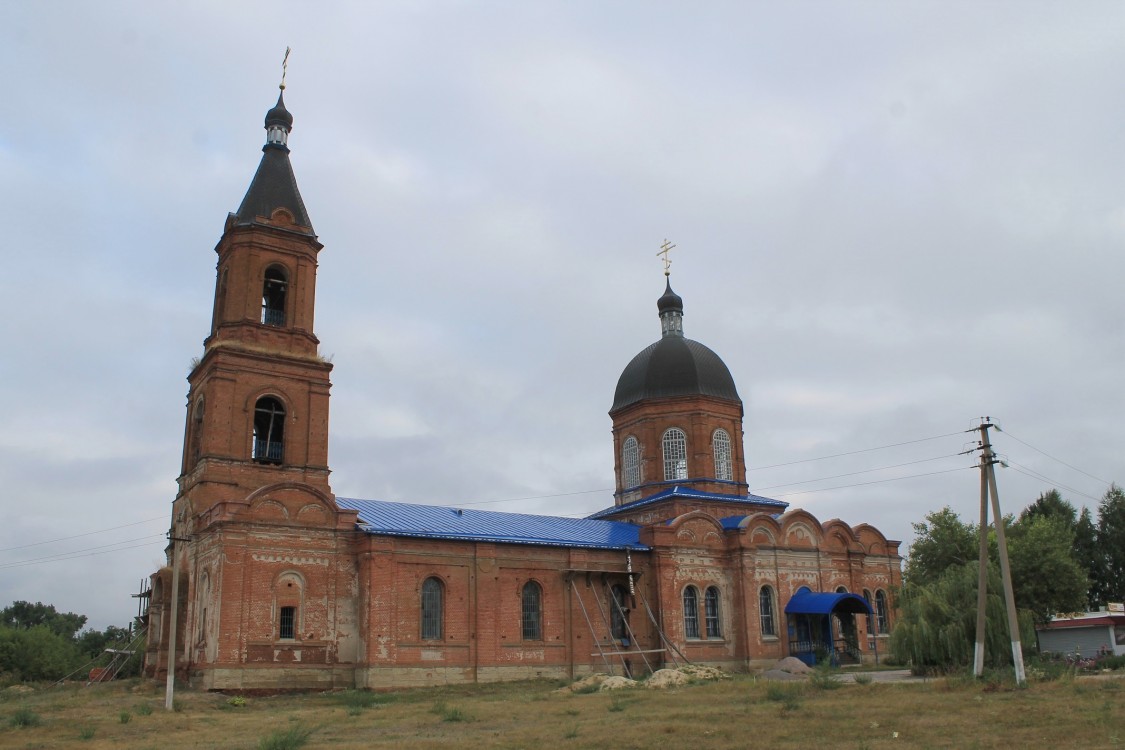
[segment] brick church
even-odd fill
[[[870,525],[827,520],[748,491],[743,440],[743,407],[734,380],[718,354],[683,334],[683,300],[667,285],[657,302],[661,337],[630,360],[618,380],[611,408],[615,485],[613,505],[584,519],[519,514],[336,497],[328,483],[330,364],[319,356],[314,320],[319,244],[292,172],[287,141],[294,121],[281,96],[265,117],[266,140],[260,164],[237,211],[228,215],[219,244],[213,318],[204,354],[190,373],[182,469],[173,506],[167,566],[152,575],[145,670],[149,676],[166,676],[171,652],[177,673],[200,689],[378,688],[542,677],[567,679],[597,670],[641,676],[657,668],[692,662],[739,670],[765,665],[787,655],[839,663],[874,659],[885,646],[893,611],[889,593],[901,583],[899,546]]]

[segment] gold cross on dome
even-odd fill
[[[285,88],[285,81],[287,70],[287,62],[291,49],[291,48],[287,46],[282,65],[283,71],[281,82],[279,88],[283,91]]]
[[[669,256],[669,252],[677,246],[665,239],[660,251],[655,255],[659,256],[663,256],[664,272],[666,277],[670,277],[670,267],[672,262]]]

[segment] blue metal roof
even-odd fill
[[[720,520],[721,525],[724,530],[738,529],[739,525],[746,517],[745,515],[733,516],[725,517]]]
[[[648,550],[648,546],[638,543],[640,526],[622,522],[558,517],[476,510],[447,507],[345,498],[335,499],[340,508],[359,511],[358,528],[369,534],[569,547]]]
[[[675,486],[628,504],[607,508],[586,517],[590,519],[597,519],[622,511],[631,510],[674,497],[698,500],[713,500],[743,505],[764,505],[785,509],[790,505],[786,502],[752,494],[744,495],[730,495],[705,492],[689,488]]]
[[[850,612],[858,614],[873,614],[871,607],[863,597],[853,593],[832,593],[812,592],[803,586],[789,601],[785,608],[785,613],[802,614],[829,614],[837,611],[842,612]]]

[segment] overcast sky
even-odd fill
[[[0,606],[24,598],[87,614],[95,627],[128,622],[139,583],[160,565],[183,441],[187,371],[210,328],[217,240],[256,170],[286,46],[291,46],[285,102],[295,117],[291,161],[320,241],[316,331],[333,362],[331,484],[339,496],[578,516],[612,505],[613,457],[608,410],[621,369],[660,334],[655,302],[664,289],[659,244],[674,241],[672,284],[685,301],[685,334],[713,348],[727,362],[743,398],[750,488],[828,519],[870,523],[907,545],[912,523],[945,504],[973,519],[980,489],[969,430],[986,413],[1002,425],[994,444],[1013,464],[998,475],[1003,508],[1013,513],[1056,485],[1074,504],[1094,506],[1110,481],[1125,481],[1123,318],[1125,314],[1125,5],[1112,3],[682,2],[83,3],[29,1],[0,3],[0,226],[2,230],[0,397]]]

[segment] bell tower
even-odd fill
[[[329,496],[327,448],[331,364],[320,358],[313,322],[318,253],[321,249],[297,186],[289,157],[288,139],[294,120],[284,103],[283,91],[265,117],[266,140],[261,161],[237,212],[229,214],[217,247],[217,271],[212,325],[201,356],[190,373],[183,460],[175,512],[196,516],[225,501],[239,501],[258,488],[281,483],[308,484]]]

